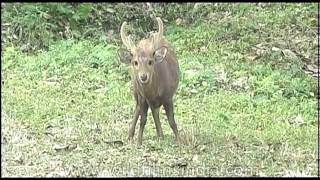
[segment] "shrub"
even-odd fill
[[[170,3],[170,6],[166,3],[2,3],[2,7],[3,11],[2,15],[2,44],[12,44],[19,47],[23,51],[35,50],[45,48],[53,41],[61,39],[68,39],[91,38],[101,41],[113,41],[117,43],[119,39],[118,33],[122,22],[126,21],[130,22],[131,29],[128,30],[140,38],[147,35],[146,33],[156,28],[156,23],[151,19],[156,16],[160,16],[165,23],[177,23],[182,25],[186,25],[201,20],[206,20],[210,19],[213,10],[219,8],[226,8],[231,5],[217,6],[213,3]]]

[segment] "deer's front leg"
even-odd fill
[[[137,103],[135,108],[133,120],[132,121],[129,128],[128,139],[130,141],[132,141],[135,133],[135,129],[137,122],[138,119],[140,115],[140,107],[138,103]]]
[[[140,123],[140,127],[138,137],[138,145],[141,145],[142,143],[143,132],[146,124],[147,118],[147,114],[149,106],[148,105],[146,101],[145,101],[141,104],[140,108],[141,108],[140,110],[141,114]]]
[[[163,133],[160,120],[159,117],[159,110],[160,108],[151,107],[151,109],[155,125],[157,133],[157,135],[159,139],[163,139],[164,136]]]
[[[178,131],[176,121],[175,123],[174,112],[173,103],[171,99],[170,101],[165,104],[164,105],[164,106],[168,120],[169,124],[175,135],[176,140],[179,144],[181,140],[180,141],[180,136]]]

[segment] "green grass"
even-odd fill
[[[271,48],[289,49],[314,60],[316,49],[315,35],[316,19],[316,4],[297,4],[269,5],[264,8],[248,4],[242,4],[227,11],[215,12],[210,23],[198,21],[194,26],[186,27],[171,25],[166,28],[166,36],[176,49],[181,69],[181,79],[175,101],[175,114],[179,128],[182,132],[185,144],[180,147],[174,146],[174,136],[162,112],[160,116],[165,136],[164,141],[157,141],[155,128],[150,112],[141,148],[126,143],[128,124],[133,117],[134,101],[131,90],[132,86],[126,65],[120,64],[116,55],[118,44],[104,44],[88,40],[75,41],[71,40],[58,41],[50,46],[48,51],[40,51],[34,54],[21,53],[16,47],[8,46],[2,54],[2,116],[7,126],[2,137],[10,143],[19,128],[26,129],[25,134],[31,134],[31,138],[25,140],[24,151],[12,144],[7,143],[5,161],[7,168],[2,171],[8,176],[42,176],[48,174],[52,176],[124,176],[128,175],[157,176],[197,175],[202,176],[283,176],[292,171],[306,175],[316,175],[316,145],[317,141],[316,108],[316,80],[302,71],[303,62],[301,58],[290,58]],[[123,140],[124,146],[112,146],[105,142],[111,140]],[[25,171],[9,170],[18,165],[28,166]],[[56,145],[73,147],[56,150]],[[21,155],[22,161],[15,159],[17,153]]]

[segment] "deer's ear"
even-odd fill
[[[131,61],[132,57],[133,57],[131,52],[127,50],[123,49],[119,49],[117,53],[118,53],[118,56],[120,60],[120,62],[127,64],[129,64]]]
[[[162,62],[165,57],[167,53],[167,48],[165,47],[161,47],[159,48],[156,50],[155,50],[154,54],[155,62],[158,63]]]

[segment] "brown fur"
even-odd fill
[[[137,47],[132,47],[130,50],[131,54],[129,62],[131,65],[131,75],[134,87],[134,95],[136,102],[136,107],[134,117],[129,130],[129,140],[133,139],[136,123],[140,115],[140,126],[138,138],[138,143],[142,145],[142,136],[147,117],[147,111],[150,106],[155,123],[158,137],[163,139],[163,134],[159,118],[159,107],[164,106],[167,115],[168,121],[175,135],[176,138],[179,142],[179,135],[174,118],[173,105],[173,101],[172,99],[177,89],[179,81],[179,65],[174,51],[168,41],[161,37],[156,41],[152,38],[141,40],[137,45]],[[166,50],[165,56],[158,62],[155,56],[158,49],[164,47]],[[148,78],[147,83],[143,84],[140,75],[142,74],[146,74]]]

